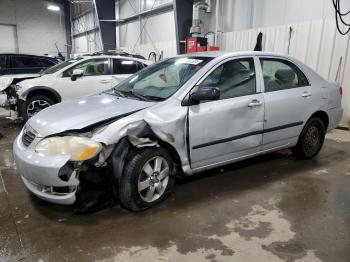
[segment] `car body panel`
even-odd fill
[[[40,74],[35,73],[31,74],[27,73],[27,74],[7,75],[4,75],[0,76],[0,92],[3,91],[9,87],[14,81],[15,80],[20,81],[24,79],[28,79],[40,77]]]
[[[69,130],[78,130],[90,125],[115,117],[140,110],[153,105],[155,103],[136,100],[130,103],[130,99],[128,99],[110,95],[105,93],[100,94],[78,99],[65,101],[60,104],[54,105],[45,109],[39,114],[34,116],[28,120],[28,124],[35,130],[39,132],[39,137],[45,137],[54,134],[60,133]],[[60,109],[65,108],[65,111]],[[104,110],[98,110],[102,108]]]

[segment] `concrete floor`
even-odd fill
[[[72,215],[72,207],[60,206],[46,203],[30,195],[25,189],[16,172],[11,151],[12,142],[21,127],[0,119],[0,130],[5,136],[0,142],[0,261],[212,261],[328,261],[349,261],[350,253],[350,132],[338,130],[329,134],[319,158],[311,161],[300,161],[282,152],[272,154],[207,172],[178,183],[174,192],[169,199],[153,209],[140,213],[131,213],[117,206],[100,212],[88,215]]]

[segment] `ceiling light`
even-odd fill
[[[47,9],[53,11],[57,12],[60,11],[60,7],[56,5],[48,5]]]

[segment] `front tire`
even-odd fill
[[[50,98],[46,96],[42,95],[35,95],[31,97],[23,104],[22,111],[22,118],[26,121],[33,116],[45,108],[50,106],[54,104],[54,101]]]
[[[174,186],[175,174],[174,164],[168,151],[163,148],[149,148],[145,149],[136,149],[135,152],[126,166],[125,170],[120,182],[119,196],[121,204],[126,208],[132,211],[140,211],[151,207],[157,204],[166,198],[171,192]]]
[[[323,145],[325,138],[326,131],[324,122],[318,117],[314,117],[309,120],[306,124],[299,138],[297,146],[293,150],[297,157],[301,159],[311,159],[315,157],[320,151]]]

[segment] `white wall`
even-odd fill
[[[3,52],[7,52],[14,53],[18,52],[18,48],[17,29],[15,25],[0,24],[0,34],[1,38],[0,45],[0,50]]]
[[[41,0],[33,0],[29,1],[25,0],[0,0],[0,24],[5,24],[15,26],[18,46],[18,52],[22,53],[37,54],[41,54],[58,55],[54,44],[56,42],[63,54],[67,50],[66,45],[65,21],[62,5],[60,12],[56,13],[47,9],[48,2]],[[5,52],[5,48],[2,50],[0,45],[0,52]],[[0,35],[0,39],[8,36]]]
[[[219,30],[226,32],[278,25],[293,23],[325,18],[334,18],[334,9],[331,0],[213,0],[213,13],[209,14],[201,13],[201,18],[203,21],[204,32],[213,31],[215,30],[215,2],[220,1],[219,10],[220,10],[219,19]],[[344,10],[350,10],[350,1],[346,0],[341,1],[343,11]]]
[[[170,54],[173,54],[177,47],[172,43],[176,40],[175,29],[175,22],[173,10],[168,12],[148,17],[135,21],[117,27],[117,46],[131,52],[134,52],[142,50],[144,51],[149,49],[148,46],[152,47],[152,51],[161,51],[158,46],[162,47],[162,51]],[[117,1],[116,12],[116,19],[122,19],[140,12],[141,11],[149,10],[162,4],[172,2],[172,0],[128,0]],[[164,43],[170,43],[167,45]]]
[[[75,56],[83,54],[91,53],[103,50],[101,35],[99,30],[88,31],[99,27],[96,15],[93,10],[92,12],[89,12],[79,18],[72,21],[72,34],[73,36],[77,34],[84,33],[77,37],[73,37],[72,42],[72,52]]]

